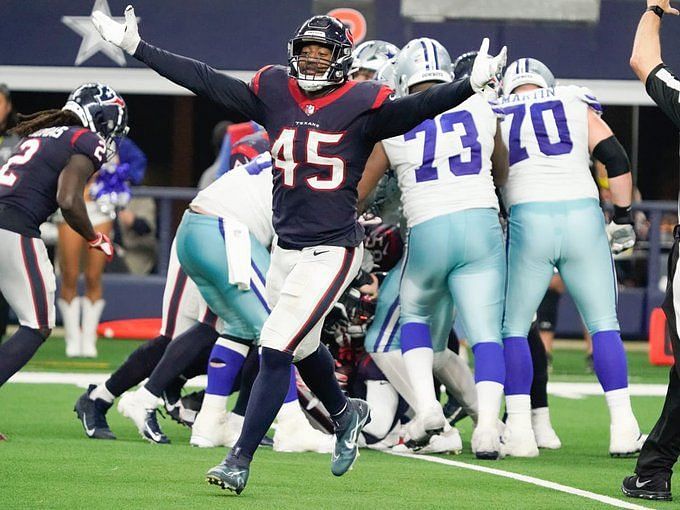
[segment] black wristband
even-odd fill
[[[631,206],[623,207],[618,206],[614,205],[614,214],[612,220],[615,223],[621,225],[628,224],[632,225],[634,223],[633,220],[631,210]]]
[[[646,10],[646,11],[650,11],[655,13],[659,18],[663,18],[664,11],[660,6],[656,5],[652,6],[649,6]]]

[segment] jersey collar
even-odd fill
[[[294,78],[289,77],[288,86],[290,93],[302,111],[309,116],[313,114],[320,109],[329,105],[344,95],[355,86],[358,82],[352,80],[348,80],[342,85],[326,95],[316,98],[307,97],[300,88]]]

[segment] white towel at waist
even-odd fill
[[[228,284],[237,285],[240,290],[250,290],[251,262],[251,246],[249,229],[246,225],[239,221],[229,218],[220,218],[219,221],[223,228],[225,236],[225,246],[228,270]]]

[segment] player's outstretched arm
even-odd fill
[[[84,189],[89,178],[95,170],[93,163],[86,155],[76,154],[70,157],[68,165],[62,170],[58,180],[57,201],[67,224],[89,242],[91,248],[101,250],[110,261],[113,256],[113,245],[106,235],[95,231],[89,219],[84,198]]]
[[[458,105],[470,97],[473,93],[482,91],[501,71],[505,65],[507,50],[505,46],[496,57],[488,55],[489,39],[485,38],[482,43],[479,53],[476,58],[469,78],[448,83],[436,85],[425,91],[386,102],[374,112],[368,122],[366,129],[367,136],[377,141],[402,134],[412,129],[425,120],[433,117]]]
[[[257,97],[243,81],[224,75],[204,63],[159,49],[143,41],[139,35],[134,8],[129,4],[125,11],[125,24],[118,23],[102,12],[96,10],[92,15],[92,22],[105,40],[119,47],[171,81],[190,90],[196,94],[207,98],[221,106],[227,111],[229,120],[236,122],[251,120],[263,123],[263,109],[260,101]]]

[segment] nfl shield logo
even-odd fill
[[[309,116],[313,115],[315,111],[315,106],[312,104],[307,104],[304,109],[304,112]]]

